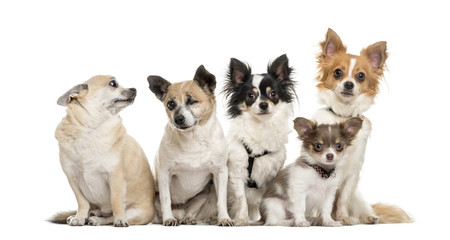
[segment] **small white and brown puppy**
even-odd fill
[[[116,227],[124,227],[150,223],[154,216],[154,209],[155,187],[149,164],[143,150],[135,140],[127,134],[126,130],[118,113],[123,109],[133,103],[136,96],[136,88],[122,88],[113,76],[98,75],[91,78],[83,84],[77,85],[68,91],[58,99],[57,104],[67,107],[67,114],[58,126],[55,135],[59,143],[60,153],[60,162],[63,170],[75,195],[78,205],[78,211],[57,214],[49,221],[59,223],[67,222],[71,226],[112,224]]]
[[[181,223],[188,224],[193,224],[197,223],[196,215],[206,199],[193,199],[206,188],[212,178],[217,194],[217,215],[218,225],[223,226],[234,225],[227,212],[227,182],[228,178],[227,163],[227,148],[222,128],[216,116],[216,101],[214,93],[216,85],[215,76],[210,73],[201,65],[195,73],[194,80],[181,82],[173,84],[159,76],[149,76],[148,80],[150,89],[163,104],[169,120],[165,128],[165,132],[160,144],[159,150],[155,158],[155,170],[163,224],[167,226],[176,226]]]
[[[308,217],[317,217],[321,218],[317,222],[324,226],[342,226],[341,222],[333,220],[331,216],[336,191],[338,188],[342,172],[342,167],[348,159],[348,153],[345,149],[350,145],[362,126],[362,119],[355,117],[338,124],[319,124],[304,118],[297,118],[294,122],[294,127],[303,143],[301,156],[292,164],[283,169],[271,183],[264,195],[261,205],[261,209],[262,221],[267,225],[273,225],[307,227],[311,225]],[[318,212],[318,216],[314,215]]]

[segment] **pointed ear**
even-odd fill
[[[281,82],[290,79],[290,75],[293,69],[289,67],[289,60],[286,55],[287,54],[282,55],[276,59],[270,64],[268,66],[267,72]]]
[[[246,64],[234,58],[231,58],[229,65],[229,69],[227,75],[228,79],[236,86],[241,84],[249,80],[251,75],[251,68]]]
[[[340,124],[341,133],[342,135],[350,140],[352,140],[355,138],[359,131],[362,127],[363,121],[361,118],[357,117],[353,117],[341,123]]]
[[[159,76],[149,75],[151,76],[148,76],[147,80],[149,84],[149,88],[155,95],[159,100],[163,102],[168,91],[169,87],[171,84],[170,82]]]
[[[345,53],[347,49],[346,48],[343,44],[340,38],[335,31],[329,28],[326,34],[326,37],[324,41],[320,43],[320,45],[322,49],[322,58],[328,58],[334,56],[336,53],[341,52]]]
[[[80,93],[82,90],[86,90],[88,89],[88,85],[86,84],[78,84],[69,90],[60,97],[58,98],[57,103],[58,105],[65,106],[70,103],[72,99],[77,97]]]
[[[216,80],[215,76],[207,71],[203,65],[200,65],[196,71],[195,75],[193,79],[201,88],[212,94],[213,94],[216,87]]]
[[[380,41],[369,46],[361,51],[361,56],[363,56],[367,57],[370,61],[372,67],[376,69],[382,68],[380,69],[382,69],[388,56],[387,51],[387,42],[383,41]]]
[[[305,118],[299,117],[294,120],[294,128],[297,132],[301,140],[304,140],[311,136],[311,135],[317,126],[317,123],[309,120]]]

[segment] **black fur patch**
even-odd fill
[[[254,76],[251,72],[251,68],[246,64],[234,58],[230,59],[229,69],[227,75],[227,80],[223,92],[228,100],[227,105],[227,112],[230,118],[234,118],[238,116],[242,113],[239,106],[243,104],[249,107],[254,103],[259,95],[263,101],[267,100],[271,101],[274,105],[278,104],[280,101],[289,103],[293,101],[295,96],[295,82],[290,77],[293,69],[289,67],[288,59],[286,55],[282,55],[270,64],[268,66],[266,74],[260,74],[263,78],[260,83],[256,92],[254,91],[253,80]],[[251,99],[251,93],[255,94],[254,99]]]

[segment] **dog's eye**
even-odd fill
[[[341,69],[336,69],[334,72],[334,76],[337,80],[338,79],[343,75],[343,73]]]
[[[365,74],[361,72],[357,73],[356,77],[359,82],[363,82],[365,79]]]
[[[255,97],[255,96],[254,92],[248,92],[247,97],[251,99],[254,99]]]
[[[110,81],[109,85],[115,88],[119,87],[118,86],[118,84],[115,80],[111,80],[113,81]]]
[[[277,92],[273,90],[269,93],[270,98],[271,96],[272,98],[277,96]]]
[[[186,104],[188,105],[192,105],[198,102],[199,101],[194,100],[190,95],[188,95]]]
[[[318,152],[322,151],[323,147],[322,144],[314,144],[314,148],[316,152]]]
[[[172,110],[176,107],[176,103],[173,101],[169,101],[167,104],[167,108],[170,110]]]
[[[343,149],[343,147],[341,143],[337,143],[336,146],[336,150],[338,151],[342,151]]]

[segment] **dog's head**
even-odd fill
[[[151,75],[147,79],[149,83],[149,88],[164,105],[170,123],[178,130],[186,130],[191,129],[197,125],[202,125],[208,121],[214,113],[216,102],[214,92],[216,85],[215,76],[207,71],[202,64],[197,70],[193,79],[194,80],[175,83],[171,83],[160,76],[155,76]]]
[[[290,77],[292,70],[289,66],[287,55],[282,55],[268,65],[267,73],[263,74],[252,74],[251,69],[247,64],[233,58],[230,61],[226,85],[223,91],[228,99],[228,114],[232,119],[243,114],[249,114],[255,117],[260,118],[268,117],[275,111],[280,103],[289,103],[293,101],[295,95],[294,84]]]
[[[311,162],[311,164],[318,164],[323,166],[334,165],[341,160],[346,148],[351,145],[352,142],[355,138],[362,126],[363,120],[358,117],[353,117],[339,124],[335,124],[331,125],[327,124],[322,124],[318,125],[317,123],[304,118],[296,118],[294,121],[294,128],[303,142],[302,149],[307,155],[312,157],[315,162]]]
[[[113,76],[98,75],[91,78],[84,83],[75,86],[62,95],[58,100],[57,103],[62,106],[66,106],[69,104],[76,103],[81,105],[87,109],[95,109],[99,111],[106,110],[112,114],[116,114],[129,105],[133,103],[136,96],[136,88],[125,88],[121,86]]]
[[[319,90],[319,96],[323,103],[330,107],[335,111],[339,111],[337,105],[350,105],[353,103],[366,106],[361,110],[356,114],[360,114],[368,108],[373,102],[374,98],[378,92],[380,80],[382,79],[385,66],[385,62],[388,56],[386,49],[386,41],[378,42],[368,46],[360,52],[360,56],[348,54],[347,49],[342,42],[340,38],[332,29],[328,29],[325,40],[320,43],[322,51],[317,57],[319,73],[317,79],[319,83],[317,86]],[[354,100],[359,98],[359,102]],[[364,102],[360,101],[364,98]]]

